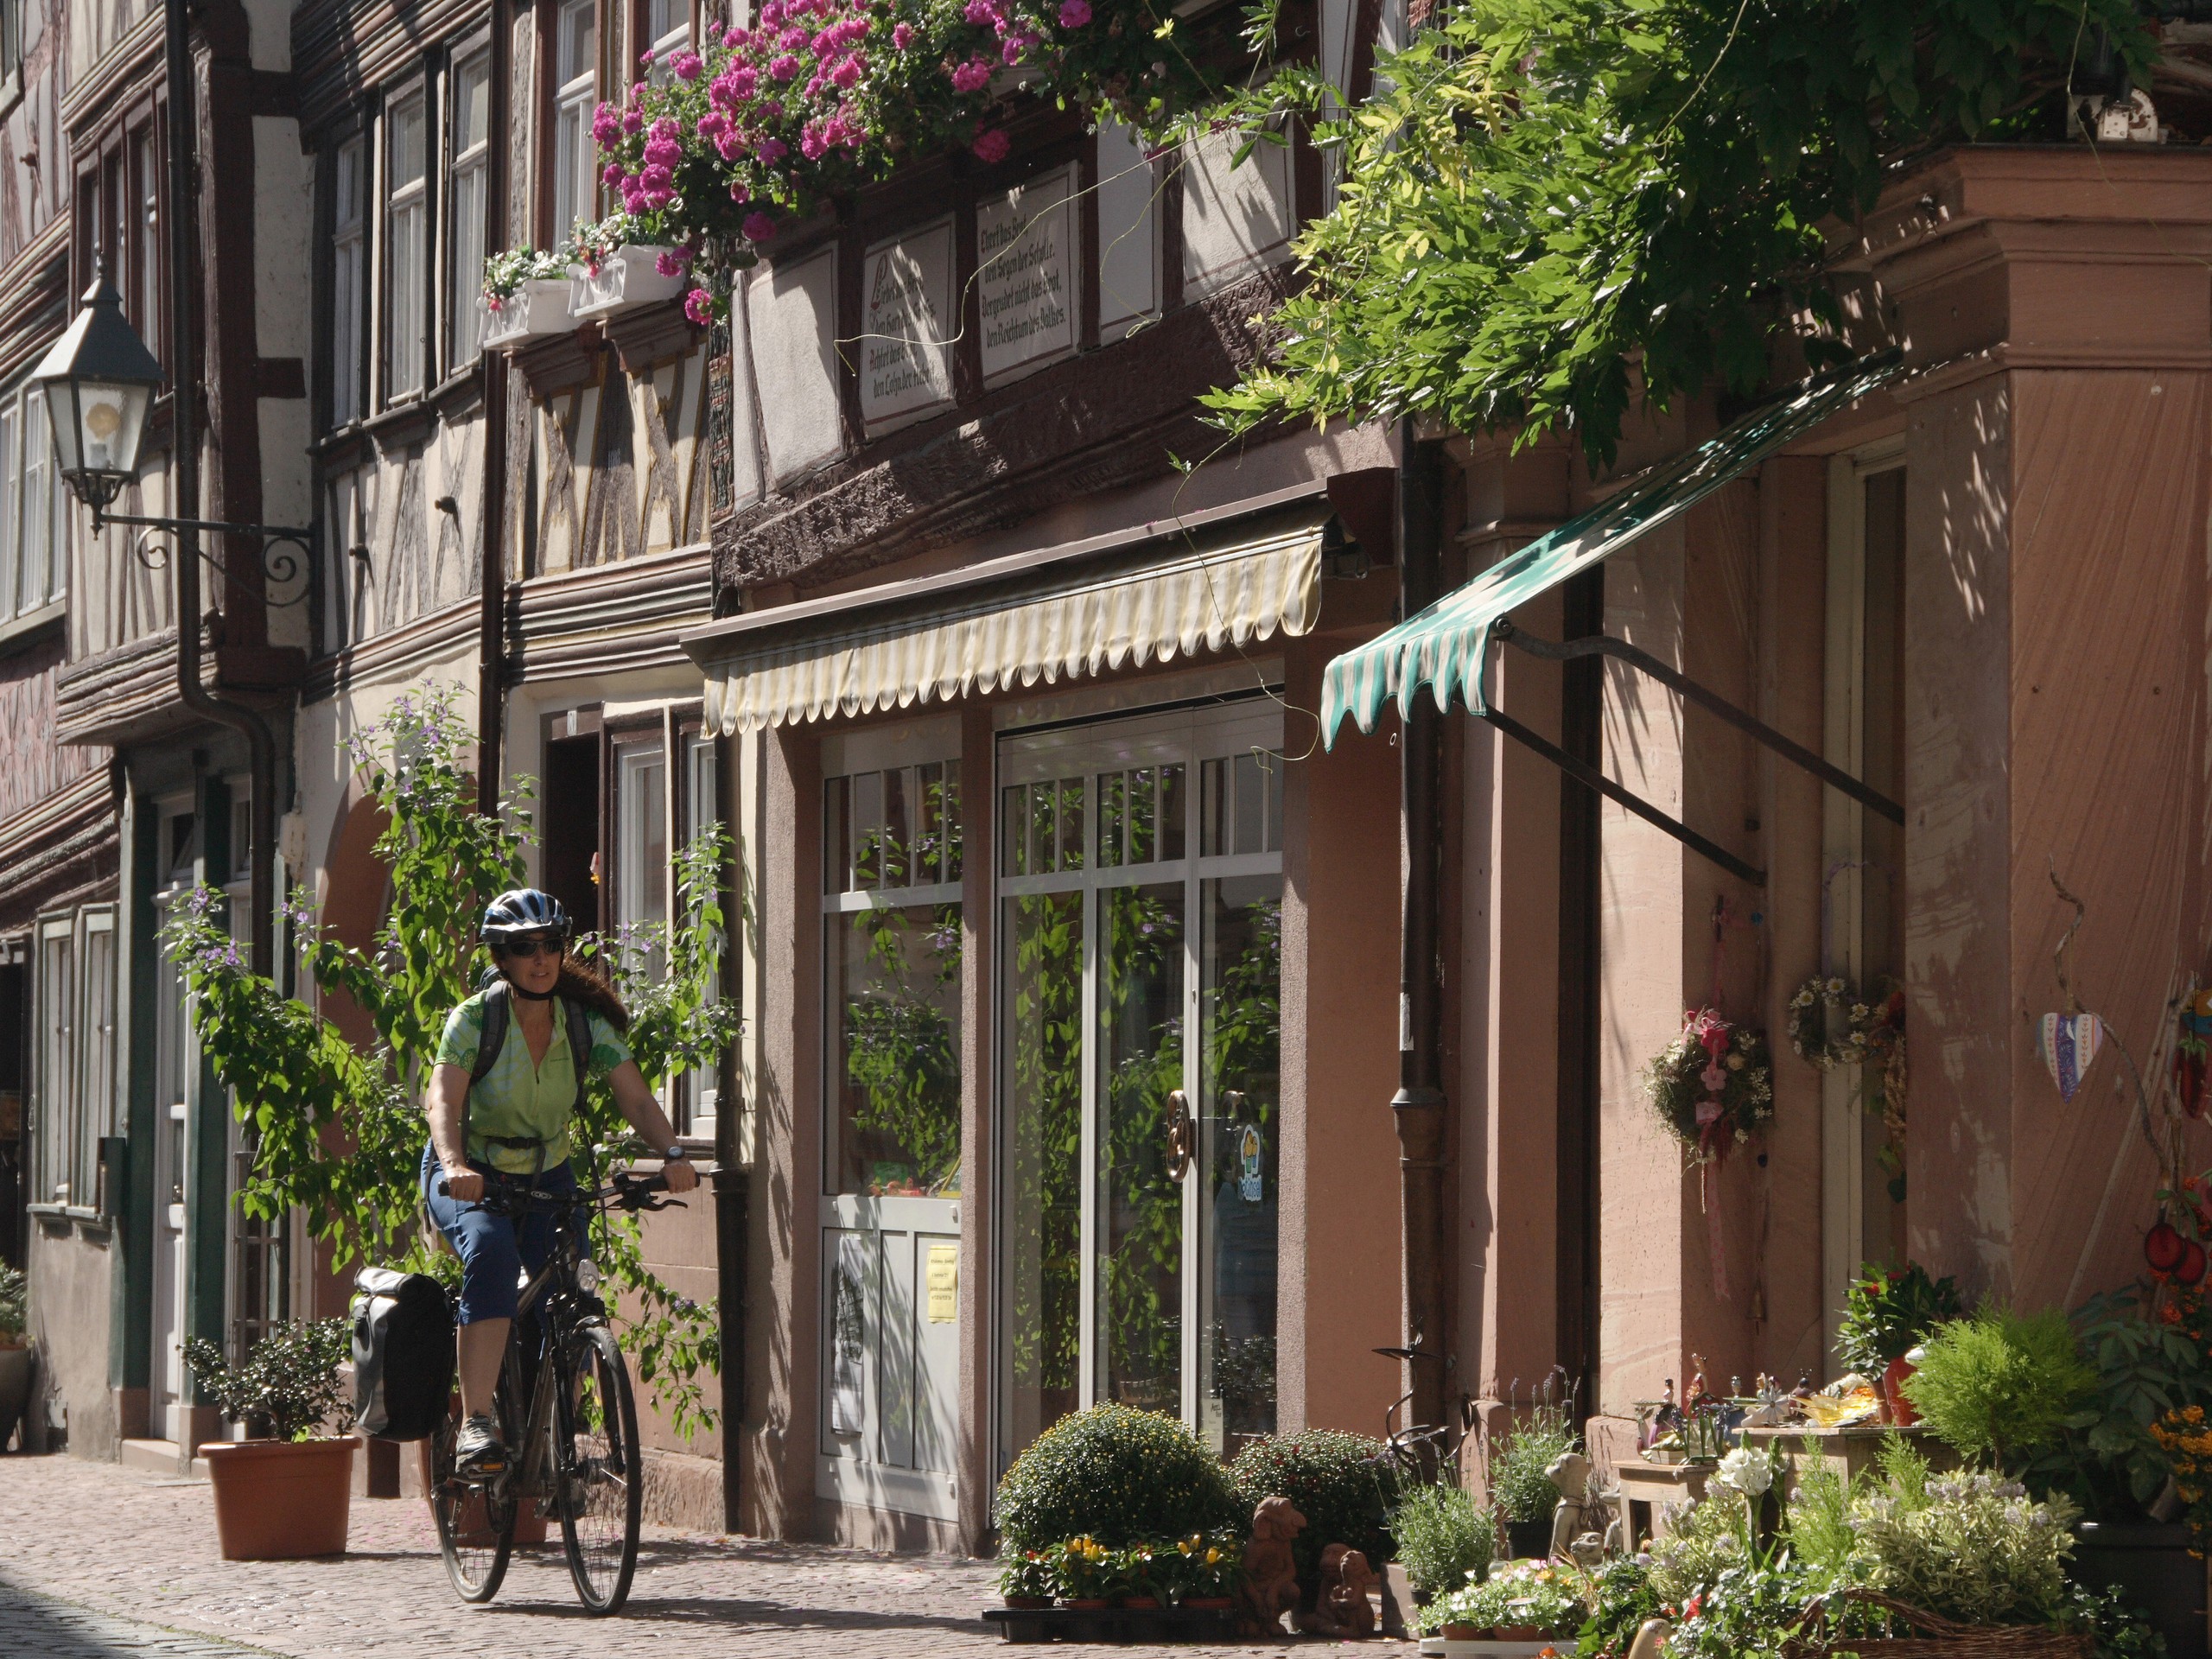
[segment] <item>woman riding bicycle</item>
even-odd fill
[[[480,931],[500,979],[452,1010],[439,1045],[428,1093],[430,1135],[421,1167],[423,1196],[430,1217],[462,1260],[457,1363],[464,1420],[455,1446],[455,1468],[465,1474],[495,1474],[505,1460],[493,1401],[522,1273],[543,1267],[553,1243],[551,1217],[536,1213],[521,1222],[480,1207],[488,1176],[517,1178],[545,1191],[574,1191],[569,1138],[586,1070],[607,1077],[619,1109],[646,1144],[661,1150],[670,1191],[689,1192],[697,1181],[673,1130],[624,1044],[629,1014],[607,982],[566,958],[571,922],[557,899],[532,888],[500,893],[487,907]],[[490,1019],[505,1033],[495,1055],[482,1054],[488,1008],[503,1001],[507,1017]],[[572,1052],[571,1021],[580,1012],[590,1052],[581,1058]]]

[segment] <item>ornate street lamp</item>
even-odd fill
[[[114,284],[97,268],[82,308],[32,375],[44,392],[57,470],[91,512],[95,532],[109,524],[143,527],[131,551],[149,569],[172,569],[177,627],[177,696],[184,708],[239,732],[249,748],[251,785],[249,847],[251,952],[255,972],[273,971],[271,884],[276,773],[274,737],[259,711],[218,696],[202,684],[199,563],[204,558],[234,588],[234,573],[203,550],[202,535],[258,543],[264,575],[279,586],[296,580],[314,556],[315,530],[113,512],[108,510],[136,474],[149,407],[166,378],[161,365],[125,319]],[[170,296],[180,336],[188,338],[192,302],[188,206],[192,143],[185,45],[185,0],[166,0],[169,83],[170,199],[181,210],[169,214]],[[194,400],[188,388],[172,398],[170,446],[175,499],[196,505],[199,490]],[[264,602],[299,604],[307,592],[270,601],[264,583]],[[169,545],[159,553],[148,545],[157,531]]]
[[[149,405],[165,377],[160,365],[124,318],[115,285],[96,269],[93,285],[83,296],[83,308],[35,371],[31,379],[43,388],[58,470],[81,501],[92,508],[96,531],[105,512],[134,474]]]

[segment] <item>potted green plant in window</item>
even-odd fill
[[[241,1364],[229,1364],[216,1344],[200,1338],[185,1344],[184,1360],[223,1415],[260,1433],[244,1441],[208,1443],[198,1448],[210,1471],[222,1555],[230,1560],[271,1560],[343,1554],[346,1548],[354,1440],[343,1434],[352,1420],[352,1405],[337,1369],[351,1354],[351,1334],[344,1319],[281,1325],[255,1344]]]
[[[20,1270],[0,1262],[0,1450],[4,1450],[28,1407],[35,1361],[35,1351],[29,1345],[26,1336],[27,1308],[27,1276]]]
[[[527,246],[492,255],[485,263],[480,299],[484,324],[482,340],[487,348],[572,331],[578,324],[570,314],[571,286],[568,274],[569,257],[565,251],[540,251]]]

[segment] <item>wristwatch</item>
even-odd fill
[[[664,1162],[688,1161],[688,1154],[684,1147],[677,1144],[663,1153]]]

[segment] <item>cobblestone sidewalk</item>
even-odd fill
[[[230,1563],[219,1557],[208,1487],[64,1457],[0,1456],[0,1656],[148,1656],[148,1659],[255,1659],[251,1650],[296,1659],[431,1659],[498,1651],[528,1659],[614,1659],[642,1655],[700,1659],[991,1659],[1004,1646],[977,1614],[994,1600],[994,1570],[986,1563],[779,1544],[647,1528],[633,1594],[622,1617],[601,1622],[581,1613],[558,1545],[519,1552],[495,1601],[480,1609],[461,1605],[448,1587],[427,1510],[418,1500],[355,1500],[347,1557],[308,1562]],[[1311,1656],[1319,1641],[1231,1649],[1090,1649],[1125,1659],[1227,1653],[1248,1659],[1296,1646]],[[1410,1643],[1361,1643],[1372,1659],[1410,1659]]]

